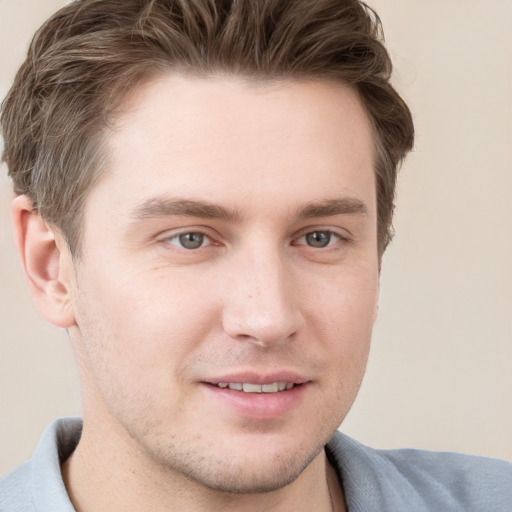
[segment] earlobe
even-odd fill
[[[71,255],[62,235],[51,228],[43,221],[37,212],[33,210],[31,201],[25,196],[17,196],[13,202],[12,209],[13,224],[16,242],[32,297],[41,315],[49,322],[59,327],[68,328],[75,325],[71,291],[72,264]]]

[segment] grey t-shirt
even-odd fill
[[[376,450],[362,445],[337,431],[326,447],[327,456],[337,471],[344,490],[349,512],[512,512],[512,464],[504,461],[451,453],[443,453],[414,450]],[[60,465],[73,451],[80,437],[82,424],[79,418],[68,418],[55,421],[45,430],[32,458],[4,477],[0,479],[0,512],[75,512],[67,494],[60,470]]]

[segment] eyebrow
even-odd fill
[[[367,216],[368,214],[368,210],[365,204],[360,199],[349,197],[345,197],[337,199],[330,199],[319,202],[311,202],[299,208],[296,213],[297,218],[302,220],[317,217],[325,217],[346,214],[361,214]]]
[[[231,210],[219,205],[207,201],[190,199],[179,199],[163,197],[153,197],[145,201],[131,212],[131,218],[138,221],[175,215],[180,216],[222,220],[229,222],[240,223],[243,219],[242,213],[238,210]],[[318,202],[310,202],[298,208],[295,213],[296,219],[303,220],[318,217],[325,217],[346,214],[357,214],[368,215],[368,211],[366,206],[360,199],[349,197],[334,199],[328,199]]]
[[[243,219],[241,213],[237,210],[230,210],[222,206],[204,201],[189,199],[179,199],[159,197],[154,197],[145,201],[133,210],[131,216],[136,221],[141,221],[153,218],[164,217],[173,215],[211,219],[216,219],[231,222],[239,222]]]

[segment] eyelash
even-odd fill
[[[201,231],[187,231],[185,232],[178,233],[164,239],[164,242],[168,244],[175,245],[185,250],[190,250],[190,251],[199,249],[205,247],[204,242],[205,240],[209,240],[208,246],[214,243],[213,239],[207,234]],[[202,238],[201,243],[198,247],[190,248],[184,247],[182,242],[180,239],[183,237],[189,236],[192,235],[198,235]],[[180,245],[171,241],[178,240]]]
[[[317,229],[305,232],[298,237],[292,240],[291,245],[296,246],[303,245],[313,249],[332,249],[336,243],[343,242],[347,243],[351,241],[349,238],[331,230],[327,229]],[[213,238],[206,233],[198,230],[196,231],[184,231],[165,238],[163,242],[180,248],[187,251],[194,251],[211,245],[215,245]],[[328,239],[326,246],[316,246],[312,245],[306,241],[302,244],[300,240],[312,235],[326,235]],[[192,235],[201,237],[200,244],[196,247],[184,247],[182,237],[192,236]],[[174,239],[178,243],[173,243]],[[205,242],[210,242],[205,244]]]
[[[347,238],[331,230],[325,229],[316,229],[305,233],[295,240],[291,245],[305,245],[311,248],[316,249],[326,249],[331,248],[338,242],[348,242]],[[319,235],[328,237],[327,244],[323,246],[315,246],[310,243],[300,243],[301,238],[307,240],[307,236]]]

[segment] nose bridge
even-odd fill
[[[224,331],[232,337],[240,339],[248,339],[262,346],[269,346],[283,342],[290,338],[300,327],[302,323],[302,316],[297,304],[296,292],[292,274],[286,264],[286,260],[278,248],[263,244],[255,247],[249,247],[238,256],[234,274],[230,281],[223,315]]]

